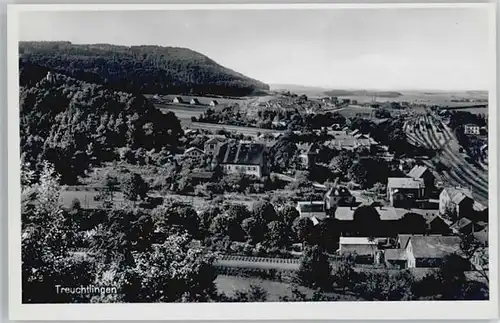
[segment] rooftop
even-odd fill
[[[460,252],[460,243],[461,239],[457,236],[440,236],[436,235],[424,236],[412,235],[409,242],[412,244],[413,253],[416,258],[442,258],[450,254]]]
[[[297,202],[297,206],[298,210],[302,213],[302,212],[306,213],[308,212],[319,213],[323,212],[324,214],[324,202],[322,201],[310,201],[312,202],[304,201],[299,201],[301,202]]]
[[[425,166],[423,166],[415,165],[408,174],[409,177],[414,178],[422,178],[423,174],[429,169]]]
[[[339,240],[339,244],[344,245],[376,245],[377,242],[374,240],[369,239],[371,238],[365,237],[340,237]]]
[[[265,145],[261,144],[253,143],[226,143],[221,145],[215,157],[218,162],[224,164],[256,165],[261,165],[263,162],[265,149]]]
[[[387,187],[390,188],[414,189],[417,189],[424,188],[424,183],[422,179],[411,178],[403,177],[389,177]]]
[[[471,191],[469,189],[458,187],[447,187],[442,190],[447,193],[451,200],[455,203],[460,203],[463,199],[467,197],[473,200]]]

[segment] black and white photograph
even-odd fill
[[[8,106],[19,141],[9,153],[18,167],[10,178],[21,183],[10,187],[19,214],[8,213],[19,225],[11,235],[19,245],[13,259],[18,259],[19,297],[21,304],[267,303],[357,304],[410,303],[491,305],[497,299],[496,236],[496,178],[488,173],[496,166],[495,75],[492,5],[473,6],[399,7],[351,6],[246,8],[230,7],[122,9],[50,9],[16,10],[16,38],[9,41],[15,55],[10,64],[16,106]]]

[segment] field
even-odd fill
[[[335,109],[328,109],[327,111],[333,112],[337,112],[346,118],[352,118],[357,116],[371,119],[375,118],[374,114],[376,109],[370,107],[366,107],[357,105],[351,105],[345,108]],[[387,109],[394,117],[405,112],[405,110]]]
[[[252,285],[260,287],[267,291],[268,294],[267,301],[279,301],[281,297],[285,296],[292,297],[292,290],[290,284],[257,278],[243,277],[224,275],[218,275],[215,281],[216,286],[219,291],[224,293],[229,296],[233,296],[238,291],[248,290]],[[301,292],[310,295],[314,294],[312,290],[304,287],[297,287]]]

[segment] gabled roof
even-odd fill
[[[204,143],[207,144],[216,144],[225,142],[227,140],[224,138],[217,137],[213,137],[209,139]]]
[[[401,249],[405,249],[407,245],[407,244],[410,239],[412,235],[408,234],[399,234],[398,237],[398,242],[400,243],[400,247]]]
[[[390,188],[394,188],[413,189],[417,189],[424,188],[424,183],[422,179],[411,178],[403,177],[389,177],[387,187]]]
[[[472,224],[472,221],[466,218],[461,218],[453,224],[452,223],[451,229],[461,230],[462,229]]]
[[[335,185],[331,187],[326,194],[328,196],[342,196],[347,197],[352,196],[352,195],[348,189],[347,187],[340,185]]]
[[[413,252],[415,258],[442,258],[449,254],[456,253],[460,252],[460,243],[461,239],[457,236],[440,236],[438,235],[422,236],[412,235],[408,243],[411,243]]]
[[[468,198],[473,199],[471,191],[469,189],[458,187],[447,187],[442,190],[447,193],[450,198],[452,202],[457,204],[467,197]]]
[[[184,153],[185,154],[192,152],[199,152],[200,154],[204,154],[204,151],[196,147],[191,147],[187,149],[186,149]]]
[[[414,178],[422,178],[423,174],[429,169],[425,166],[421,166],[417,165],[412,168],[412,169],[408,174],[409,177]]]
[[[473,233],[473,235],[477,241],[478,241],[484,245],[488,245],[488,229],[486,228],[478,232]]]
[[[265,145],[256,143],[226,143],[221,145],[215,157],[218,162],[222,164],[230,164],[253,165],[261,165],[263,161],[265,149]]]

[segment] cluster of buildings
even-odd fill
[[[184,104],[188,103],[191,105],[201,105],[200,101],[196,98],[192,98],[188,101],[185,101],[182,97],[178,96],[177,96],[173,98],[172,102],[178,104]],[[211,100],[208,105],[212,107],[214,107],[218,105],[219,104],[217,100]]]
[[[259,179],[269,173],[267,168],[266,161],[267,148],[264,144],[252,142],[245,142],[232,140],[222,137],[212,137],[204,143],[204,150],[194,147],[189,148],[184,152],[184,156],[194,157],[207,156],[211,158],[211,163],[212,169],[219,165],[224,173],[231,174],[236,174],[236,173],[249,175]]]
[[[338,254],[354,254],[357,262],[361,263],[384,264],[388,267],[401,268],[438,267],[446,255],[453,254],[462,255],[461,235],[473,235],[482,246],[471,260],[473,266],[483,268],[487,267],[487,258],[483,254],[487,253],[488,229],[488,209],[473,198],[470,190],[458,187],[445,187],[440,193],[439,198],[434,205],[427,203],[425,208],[419,207],[418,200],[428,201],[430,189],[435,189],[432,173],[424,166],[415,166],[407,173],[407,177],[395,178],[388,178],[387,191],[388,206],[375,202],[356,203],[356,199],[347,187],[336,183],[326,192],[322,201],[299,201],[296,207],[300,217],[310,218],[315,225],[326,218],[333,219],[337,230],[340,234]],[[368,207],[378,214],[377,225],[368,228],[362,223],[356,223],[355,218],[356,210]],[[405,217],[410,212],[414,218],[421,218],[420,224],[413,227],[405,223]],[[368,230],[372,239],[366,236]],[[359,235],[363,231],[365,235]]]

